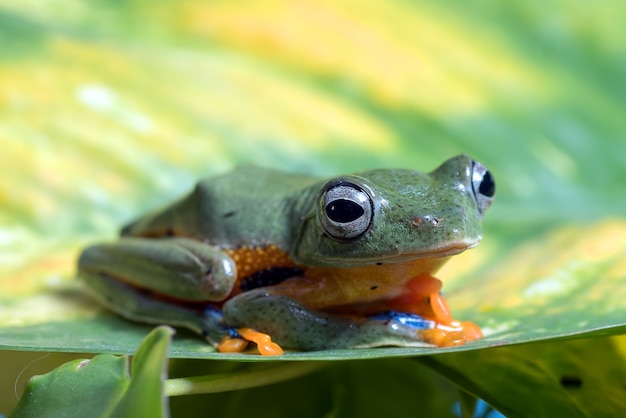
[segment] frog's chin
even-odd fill
[[[398,254],[394,254],[376,258],[371,260],[376,263],[382,263],[387,264],[405,262],[414,260],[433,259],[447,258],[465,251],[478,245],[479,241],[474,241],[472,242],[457,242],[438,248],[433,248],[416,251],[411,252],[411,251]]]
[[[361,256],[355,259],[347,258],[327,258],[326,262],[335,266],[352,267],[372,265],[384,265],[400,263],[418,262],[426,260],[432,260],[439,265],[444,262],[446,258],[450,257],[463,252],[478,245],[480,239],[473,241],[461,241],[449,243],[445,246],[434,248],[430,248],[413,251],[408,251],[391,254],[374,254],[370,256]]]

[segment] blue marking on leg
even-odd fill
[[[435,321],[425,319],[419,315],[415,314],[396,311],[386,311],[375,315],[368,318],[372,320],[394,321],[412,328],[423,330],[426,329],[430,329],[435,327]]]
[[[215,307],[209,305],[205,307],[202,313],[204,317],[213,321],[216,323],[220,323],[223,322],[223,314],[222,310]]]
[[[201,333],[205,337],[212,336],[213,339],[220,338],[224,335],[230,335],[234,332],[237,332],[232,328],[227,326],[223,318],[223,311],[213,306],[208,305],[203,309],[201,313],[204,325]]]

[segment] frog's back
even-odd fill
[[[271,243],[284,247],[291,237],[294,206],[301,207],[302,200],[308,200],[312,192],[307,188],[317,182],[318,178],[300,174],[287,173],[250,165],[240,167],[226,174],[200,181],[191,193],[160,211],[143,217],[124,228],[122,235],[157,237],[166,236],[188,236],[225,248],[260,246]]]
[[[257,200],[261,203],[265,201],[280,199],[297,192],[319,181],[317,177],[301,174],[289,173],[253,165],[246,165],[237,168],[228,173],[220,176],[208,178],[199,182],[197,187],[214,198],[224,201],[230,199]]]

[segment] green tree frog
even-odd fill
[[[136,321],[185,327],[198,333],[223,352],[240,352],[252,341],[262,355],[282,354],[282,347],[300,350],[389,346],[451,346],[482,337],[476,324],[454,320],[440,291],[442,283],[431,275],[452,256],[478,244],[482,234],[481,219],[495,196],[495,182],[489,171],[481,164],[462,154],[446,161],[430,173],[401,169],[379,169],[322,180],[307,175],[289,174],[252,166],[242,167],[224,175],[202,181],[188,195],[160,211],[144,217],[123,228],[119,241],[86,247],[79,259],[79,275],[94,298],[121,316]]]

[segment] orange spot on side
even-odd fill
[[[259,271],[275,267],[297,267],[297,265],[289,256],[286,252],[274,245],[269,245],[261,247],[243,247],[235,249],[230,249],[225,251],[235,262],[239,280]]]
[[[249,343],[245,339],[226,337],[222,341],[217,347],[217,351],[225,353],[233,353],[242,352],[247,347]]]
[[[261,355],[270,356],[282,355],[284,352],[282,348],[277,344],[272,341],[270,336],[266,334],[256,331],[250,328],[241,328],[236,331],[245,339],[251,341],[257,344],[257,348]]]

